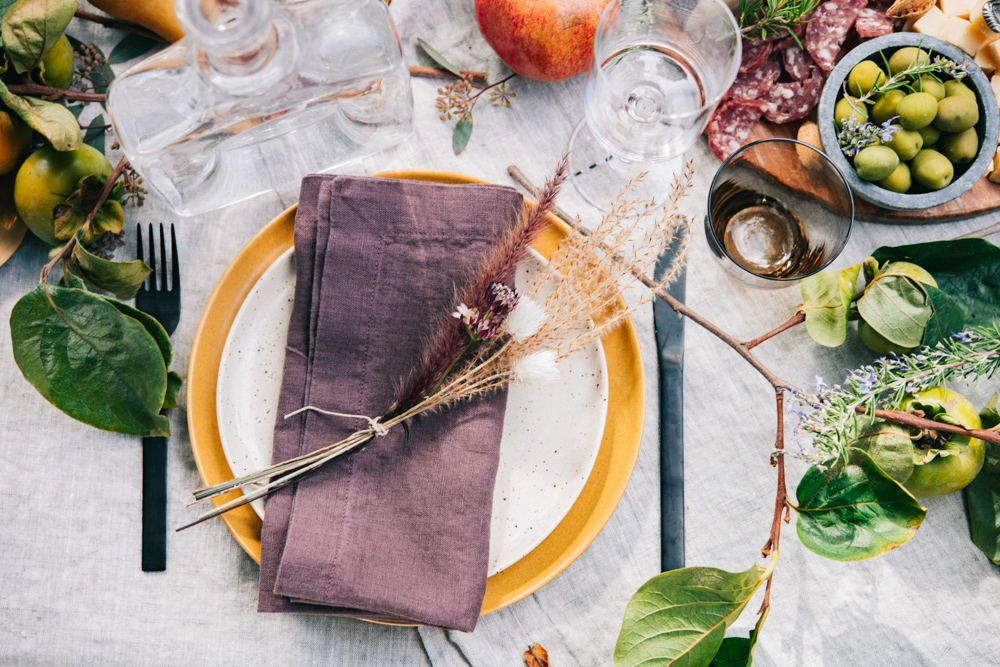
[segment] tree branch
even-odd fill
[[[8,90],[13,93],[19,95],[26,95],[39,97],[49,101],[57,99],[65,99],[70,101],[93,102],[102,103],[106,101],[106,95],[103,94],[61,89],[34,83],[24,83],[22,84],[12,84],[7,86]]]
[[[772,456],[772,465],[776,465],[778,470],[774,514],[769,538],[761,550],[763,557],[769,557],[779,550],[782,516],[785,510],[787,493],[785,477],[785,469],[783,453],[784,446],[784,390],[776,387],[775,392],[777,412],[776,438],[774,447],[776,451]],[[767,581],[763,602],[758,614],[764,613],[769,606],[769,597],[774,573],[773,569]]]
[[[456,78],[454,74],[446,70],[424,66],[410,66],[409,71],[410,75],[415,77],[434,78]],[[458,70],[462,75],[466,76],[475,81],[480,81],[485,82],[487,79],[487,73],[483,71],[474,71]]]
[[[790,319],[780,326],[773,330],[743,344],[748,350],[752,349],[767,340],[805,321],[805,315],[802,313],[795,313]]]
[[[982,429],[967,429],[963,427],[927,419],[908,412],[879,409],[875,409],[875,416],[879,419],[922,430],[932,430],[976,438],[1000,445],[1000,432]],[[867,410],[864,406],[858,406],[855,411],[859,414],[866,414]]]
[[[143,36],[161,43],[168,44],[167,40],[155,33],[147,29],[132,23],[80,9],[75,10],[75,16],[80,19],[93,22],[115,29]]]

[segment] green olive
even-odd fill
[[[923,149],[913,159],[910,166],[913,179],[918,183],[931,190],[939,190],[950,184],[954,175],[954,168],[951,162],[938,151],[931,149]]]
[[[877,184],[881,187],[897,193],[906,193],[910,188],[912,183],[910,169],[906,163],[901,162],[891,174],[887,177],[878,181]]]
[[[890,58],[888,65],[890,74],[894,75],[908,68],[919,58],[919,62],[926,63],[930,61],[930,56],[928,52],[922,49],[915,47],[906,47],[898,49]]]
[[[868,181],[879,181],[891,175],[899,164],[899,158],[893,150],[884,146],[868,146],[860,151],[854,159],[854,164],[859,177]]]
[[[873,122],[880,124],[885,122],[896,115],[896,108],[898,104],[907,94],[901,90],[896,89],[889,91],[882,95],[871,110],[871,118]]]
[[[959,133],[944,135],[941,140],[939,148],[940,152],[954,164],[963,164],[974,160],[978,152],[979,144],[977,132],[974,127]]]
[[[843,125],[844,121],[853,114],[855,115],[859,124],[865,124],[868,120],[868,111],[866,105],[857,101],[849,96],[846,96],[838,101],[835,107],[834,118],[839,127]]]
[[[901,161],[908,161],[914,158],[923,146],[923,140],[919,132],[911,130],[901,129],[897,129],[893,134],[891,141],[884,144],[895,151]],[[892,127],[899,127],[895,123]]]
[[[945,97],[946,97],[946,86],[929,75],[923,75],[915,85],[920,91],[928,93],[932,95],[939,101]]]
[[[936,143],[941,136],[941,132],[931,124],[918,130],[917,131],[921,136],[923,140],[923,147],[928,148]]]
[[[851,70],[848,76],[848,86],[851,92],[855,96],[860,96],[869,92],[875,85],[884,83],[886,76],[882,69],[874,61],[862,61]]]
[[[944,99],[937,103],[937,115],[934,121],[935,127],[944,132],[960,133],[976,125],[979,120],[979,107],[975,99],[962,95],[956,95]]]
[[[907,94],[897,105],[896,112],[900,117],[899,122],[902,127],[909,130],[917,130],[928,125],[933,122],[938,112],[938,102],[931,94],[922,92]]]
[[[974,91],[960,81],[950,80],[944,83],[944,87],[946,92],[946,97],[960,96],[971,97],[972,99],[976,99],[976,95]]]

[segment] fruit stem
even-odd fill
[[[106,95],[98,93],[93,93],[71,90],[66,90],[29,82],[21,84],[11,84],[6,87],[10,92],[19,95],[37,96],[48,101],[59,99],[64,99],[72,101],[105,103]]]
[[[880,419],[922,430],[943,432],[977,438],[1000,446],[1000,433],[991,430],[981,429],[968,429],[964,427],[919,417],[911,413],[889,410],[875,409],[875,416]],[[859,405],[854,410],[859,414],[866,414],[867,410],[864,406]]]

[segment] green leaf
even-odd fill
[[[77,233],[93,211],[107,182],[107,176],[100,174],[91,174],[81,179],[75,191],[63,202],[53,208],[54,228],[54,236],[60,240],[65,240]],[[110,231],[116,233],[121,231],[124,219],[124,211],[119,200],[121,193],[121,189],[117,183],[108,198],[103,202],[82,236],[82,241],[88,242],[97,236]]]
[[[40,285],[19,300],[12,311],[10,323],[15,361],[27,380],[48,400],[71,417],[101,429],[138,436],[169,436],[169,421],[159,414],[167,388],[167,373],[159,347],[141,323],[123,314],[100,296],[81,290],[50,285],[51,302]]]
[[[769,613],[769,606],[760,617],[755,627],[750,633],[749,638],[733,637],[728,637],[724,639],[718,652],[709,667],[751,667],[753,660],[753,655],[761,629]]]
[[[974,542],[992,562],[1000,565],[1000,447],[989,442],[984,442],[986,453],[983,467],[978,475],[964,490],[967,505],[971,537]],[[1000,415],[997,408],[998,394],[994,393],[990,400],[980,413],[983,428],[990,429],[1000,423]]]
[[[743,573],[732,573],[715,568],[697,567],[669,571],[655,576],[638,589],[627,604],[621,630],[614,653],[614,667],[685,665],[689,667],[707,667],[722,645],[726,629],[734,622],[756,590],[772,571],[777,558],[772,559],[767,569],[754,565]]]
[[[105,125],[104,115],[99,115],[91,121],[91,129],[88,129],[82,141],[87,144],[98,150],[101,154],[105,153],[107,129],[99,126]]]
[[[174,409],[178,407],[177,398],[179,391],[183,381],[180,375],[177,372],[170,370],[167,375],[167,388],[162,407],[162,410]]]
[[[954,333],[962,331],[965,327],[966,318],[965,313],[956,301],[945,292],[930,285],[923,284],[922,287],[928,295],[928,302],[932,308],[932,314],[925,328],[922,345],[932,347],[940,341],[948,338]]]
[[[887,261],[907,261],[917,264],[932,274],[939,288],[955,299],[967,315],[970,324],[981,325],[1000,322],[1000,248],[982,239],[961,239],[892,247],[881,247],[873,253],[880,263]]]
[[[850,447],[848,463],[839,460],[824,472],[815,466],[808,469],[797,487],[798,507],[793,507],[798,514],[797,533],[804,546],[820,556],[839,561],[853,561],[871,558],[902,545],[911,538],[924,519],[926,511],[909,492],[880,469],[866,452]]]
[[[455,155],[460,154],[466,147],[471,136],[473,125],[471,112],[463,116],[454,129],[453,140],[453,150]]]
[[[132,299],[153,270],[142,261],[137,259],[129,262],[120,262],[103,259],[91,253],[78,241],[72,251],[72,259],[79,274],[85,281],[98,288],[112,293],[120,299]],[[169,366],[169,360],[165,361]]]
[[[911,348],[919,346],[924,336],[924,331],[933,311],[927,301],[926,293],[909,278],[900,274],[882,273],[866,287],[864,294],[858,302],[858,309],[861,317],[879,333],[891,342],[906,348]]]
[[[162,43],[150,38],[136,34],[128,34],[113,48],[107,59],[109,65],[128,61],[144,55],[155,48],[164,46]]]
[[[47,138],[56,150],[65,151],[78,149],[82,144],[79,125],[76,118],[71,111],[61,104],[32,97],[22,97],[9,92],[6,86],[0,81],[0,100],[29,126]]]
[[[906,428],[896,424],[860,415],[849,429],[847,446],[857,448],[867,452],[877,466],[890,477],[901,484],[905,483],[912,474],[914,451],[913,442]]]
[[[803,302],[799,309],[805,316],[806,330],[816,343],[829,347],[836,347],[842,344],[846,339],[849,311],[853,293],[861,270],[861,264],[836,272],[821,272],[800,281],[800,290]]]
[[[155,341],[161,353],[165,368],[169,368],[172,361],[172,344],[166,331],[156,319],[146,313],[112,298],[103,296],[110,304],[126,316],[136,320],[145,328]]]
[[[451,73],[458,78],[463,78],[460,71],[435,49],[422,39],[417,39],[418,44],[425,53],[441,68]]]
[[[79,6],[76,0],[19,0],[6,11],[0,30],[5,50],[17,73],[27,72],[40,63],[43,57],[52,49],[56,42],[62,35]]]

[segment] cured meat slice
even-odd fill
[[[817,66],[809,54],[792,41],[790,45],[782,51],[783,65],[785,70],[791,77],[797,81],[802,81],[809,77],[811,71]]]
[[[764,64],[749,73],[744,77],[738,78],[729,90],[728,97],[749,100],[761,99],[769,92],[782,73],[776,58],[769,58]]]
[[[889,34],[893,32],[893,20],[885,16],[884,10],[881,10],[877,7],[865,7],[859,13],[854,25],[859,37],[863,39],[867,39]]]
[[[751,130],[769,105],[761,100],[747,100],[737,98],[724,101],[717,109],[710,120],[707,127],[708,142],[711,150],[720,160],[725,160],[740,148],[748,137]]]
[[[810,15],[810,19],[807,25],[804,44],[808,53],[820,68],[826,71],[832,70],[835,65],[840,48],[857,18],[860,11],[867,4],[867,0],[829,0],[819,5]]]
[[[808,79],[800,82],[780,83],[773,86],[764,100],[770,104],[764,115],[770,121],[776,123],[785,123],[805,118],[818,102],[821,94],[824,82],[824,76],[816,70]]]
[[[738,77],[743,77],[764,64],[767,60],[773,49],[773,42],[762,42],[764,43],[753,44],[745,47],[742,53],[741,62],[738,72]]]

